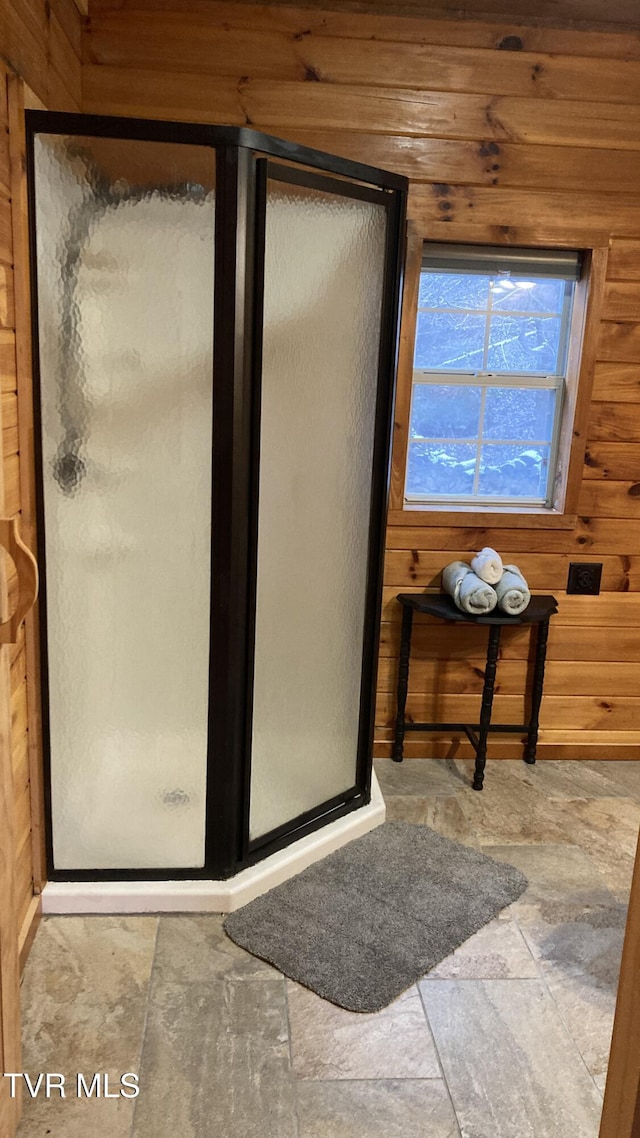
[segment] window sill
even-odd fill
[[[573,530],[577,523],[577,515],[565,513],[541,507],[505,507],[498,511],[489,507],[477,506],[470,510],[467,506],[441,508],[437,506],[427,506],[419,504],[405,504],[401,510],[391,509],[388,515],[388,526],[408,526],[460,527],[518,529],[550,529]]]

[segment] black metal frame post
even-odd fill
[[[534,671],[532,686],[531,713],[530,713],[524,757],[524,761],[530,765],[535,764],[539,727],[539,716],[543,692],[546,656],[549,628],[549,620],[539,622],[537,634]]]
[[[390,481],[395,387],[388,379],[396,372],[399,344],[399,320],[405,250],[406,200],[398,195],[389,195],[384,280],[381,310],[381,331],[379,347],[369,525],[368,565],[364,612],[357,776],[359,784],[363,786],[366,802],[370,801],[381,622],[388,497]]]
[[[215,274],[213,444],[209,737],[209,765],[207,785],[206,865],[221,879],[232,875],[243,853],[243,825],[240,805],[247,793],[245,714],[248,624],[247,601],[251,542],[249,530],[251,416],[253,309],[253,183],[248,175],[250,153],[232,146],[217,147]],[[226,376],[226,383],[215,382],[216,376]]]

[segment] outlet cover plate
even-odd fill
[[[569,566],[567,586],[567,594],[599,595],[603,567],[602,563],[577,563],[571,562]]]

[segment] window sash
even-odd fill
[[[451,373],[433,370],[415,370],[412,390],[405,478],[405,501],[413,505],[424,504],[481,505],[537,507],[551,508],[557,464],[565,389],[564,376],[532,376],[528,373],[483,374],[476,372]],[[553,426],[551,440],[509,439],[483,439],[485,396],[487,387],[552,390],[556,393]],[[478,386],[483,389],[481,399],[480,427],[477,437],[448,439],[442,436],[415,436],[410,433],[413,416],[413,397],[416,386],[446,386],[454,384],[465,386]],[[541,445],[550,447],[545,496],[531,497],[508,495],[482,495],[475,492],[479,477],[480,452],[483,445],[522,445],[523,447]],[[476,445],[476,466],[474,472],[474,491],[463,494],[410,493],[406,488],[412,446],[431,442]]]
[[[418,305],[417,313],[441,313],[464,314],[484,317],[485,323],[484,346],[485,357],[488,350],[491,320],[494,315],[526,318],[560,319],[560,332],[557,355],[557,376],[565,376],[568,353],[570,321],[574,288],[574,281],[566,278],[561,313],[549,313],[524,310],[499,309],[492,307],[490,294],[488,307],[484,309],[457,307]],[[486,372],[479,370],[468,374],[484,374],[507,375],[515,374],[530,375],[544,375],[544,372],[518,372],[508,371]],[[513,272],[509,277],[527,279],[527,274]],[[438,371],[442,374],[451,374],[446,367],[432,369],[423,369]],[[454,275],[465,276],[471,274],[458,267]],[[437,271],[432,268],[427,270],[423,267],[421,275]]]

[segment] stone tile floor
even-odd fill
[[[24,1071],[61,1072],[67,1076],[67,1097],[27,1099],[18,1138],[365,1138],[597,1138],[628,895],[640,817],[640,762],[540,762],[534,769],[519,762],[490,762],[483,794],[470,791],[468,762],[408,760],[401,766],[382,759],[376,765],[390,818],[423,823],[523,869],[531,882],[525,894],[392,1005],[374,1016],[344,1012],[288,980],[226,939],[218,915],[46,918],[39,929],[23,979]],[[75,1098],[77,1072],[90,1082],[94,1073],[109,1073],[111,1093],[124,1072],[140,1073],[139,1098]]]

